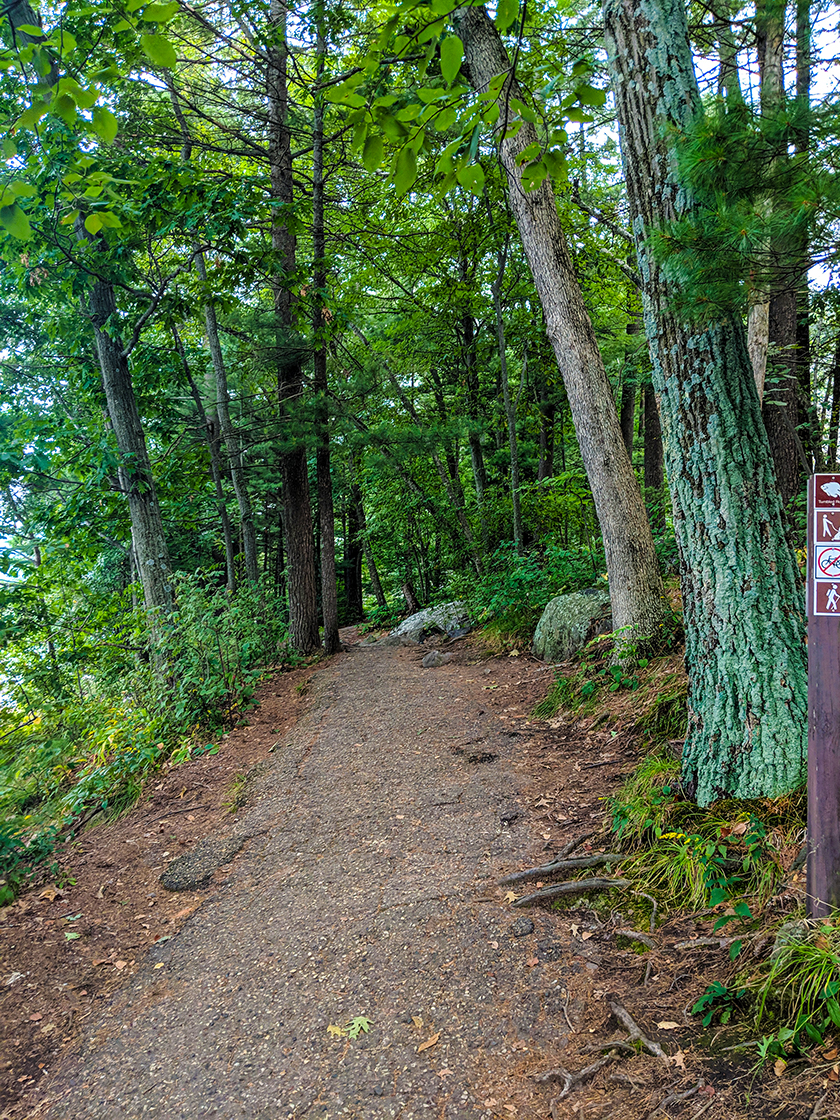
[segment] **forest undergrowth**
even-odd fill
[[[680,649],[643,663],[624,661],[618,669],[610,663],[610,635],[594,641],[559,671],[553,687],[533,711],[534,718],[603,728],[632,726],[630,734],[639,741],[639,762],[617,793],[605,799],[604,846],[619,857],[609,869],[632,884],[621,901],[634,913],[636,928],[654,931],[659,923],[679,915],[708,922],[708,933],[697,940],[697,947],[718,946],[729,961],[690,1009],[709,1044],[743,1056],[757,1071],[770,1061],[777,1077],[787,1070],[812,1068],[832,1082],[838,1080],[840,1025],[840,914],[809,921],[805,907],[806,789],[775,799],[721,799],[704,809],[684,795],[681,784],[680,751],[687,727],[686,684]],[[586,903],[596,909],[611,905],[595,895]]]

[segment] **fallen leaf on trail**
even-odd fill
[[[540,963],[538,957],[532,957],[527,959],[526,964],[530,967],[536,966]]]
[[[512,902],[516,900],[518,896],[512,891],[506,892],[504,897],[506,902]]]
[[[65,893],[53,886],[50,886],[41,891],[39,895],[39,899],[45,899],[51,902]]]
[[[542,833],[542,838],[545,840],[550,840],[551,838],[551,833],[546,832],[548,833]]]
[[[159,962],[154,965],[154,969],[160,969],[164,967],[165,962]]]
[[[517,649],[513,649],[515,650],[510,651],[508,655],[510,657],[516,657],[520,656],[519,650]]]
[[[499,947],[499,943],[495,941],[490,941],[492,942],[489,942],[490,947],[494,949],[498,949]]]
[[[684,1071],[686,1067],[685,1053],[680,1049],[673,1056],[672,1060],[677,1068]]]
[[[829,1050],[823,1053],[824,1059],[828,1061],[832,1061],[837,1057],[840,1052],[835,1046]]]
[[[423,1026],[423,1021],[422,1017],[418,1016],[412,1016],[412,1021],[415,1026],[420,1030]]]
[[[535,883],[535,888],[539,889],[545,885],[543,880],[542,882],[541,880]]]
[[[581,934],[581,940],[586,941],[594,936],[593,932],[589,931],[586,931]]]
[[[732,827],[732,834],[740,836],[745,834],[748,828],[748,822],[739,822]]]
[[[122,971],[126,967],[128,962],[124,960],[117,960],[113,962],[114,966],[118,971]]]
[[[68,931],[70,932],[65,932],[65,938],[68,940],[73,940],[81,938],[81,934],[77,932]]]
[[[192,914],[198,907],[199,903],[192,906],[186,907],[170,917],[169,922],[173,923]]]
[[[104,882],[100,887],[95,897],[98,899],[104,899],[104,889],[106,884]]]
[[[441,1032],[437,1032],[426,1041],[419,1046],[416,1051],[418,1054],[434,1046],[439,1040],[441,1036]]]
[[[341,1026],[333,1024],[328,1024],[327,1030],[329,1034],[338,1037],[343,1037],[345,1034],[345,1030]]]
[[[773,1070],[776,1077],[782,1077],[787,1067],[787,1062],[780,1058],[774,1062]]]
[[[193,814],[189,814],[186,819],[188,820],[186,821],[193,821],[195,820],[195,816]]]
[[[676,1022],[670,1021],[663,1021],[657,1023],[657,1028],[664,1030],[671,1030],[678,1029],[680,1025]]]
[[[489,1098],[484,1101],[485,1107],[492,1107],[497,1105],[497,1102],[495,1098]]]
[[[572,923],[570,929],[571,927],[571,932],[573,937],[578,937],[579,931],[579,925]]]
[[[35,1013],[29,1016],[30,1021],[35,1022],[40,1021],[43,1017],[42,1013]]]

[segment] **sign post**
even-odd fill
[[[840,474],[817,474],[810,480],[808,492],[808,572],[807,593],[808,627],[808,839],[807,890],[809,917],[821,918],[840,905]]]

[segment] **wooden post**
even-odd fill
[[[810,480],[808,494],[808,663],[808,841],[807,892],[809,917],[821,918],[840,905],[840,474],[817,474]]]

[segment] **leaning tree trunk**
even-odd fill
[[[108,413],[122,462],[120,477],[124,482],[130,515],[133,548],[144,594],[145,606],[150,615],[153,635],[156,631],[158,617],[169,613],[173,605],[172,575],[169,554],[142,424],[136,402],[130,370],[119,336],[113,327],[106,329],[106,322],[115,323],[117,318],[116,302],[113,288],[107,281],[99,280],[94,283],[89,300],[89,312],[94,328],[96,345]]]
[[[550,182],[546,181],[535,191],[524,192],[517,157],[538,139],[533,125],[524,121],[514,137],[506,126],[519,121],[511,101],[522,98],[506,50],[492,21],[483,7],[465,7],[458,10],[457,28],[463,40],[470,80],[476,90],[484,93],[496,75],[509,75],[496,98],[501,110],[498,135],[499,157],[507,176],[509,201],[543,308],[547,331],[563,378],[604,541],[614,626],[632,643],[658,633],[666,618],[663,586],[643,498],[622,439],[616,408],[593,330],[573,268]]]
[[[306,448],[305,441],[292,432],[294,403],[301,399],[303,392],[301,349],[294,341],[294,302],[291,288],[296,260],[296,239],[292,231],[293,179],[287,74],[288,46],[286,38],[287,8],[284,0],[271,0],[271,19],[274,44],[267,51],[266,75],[269,110],[269,156],[272,199],[279,204],[274,210],[272,224],[272,245],[281,271],[272,282],[277,332],[278,393],[282,420],[286,427],[286,442],[291,445],[281,455],[291,644],[303,654],[313,653],[320,645],[318,622],[316,564]]]
[[[727,794],[742,797],[773,796],[795,787],[804,777],[807,735],[806,665],[802,582],[783,531],[782,512],[742,323],[734,314],[702,327],[680,322],[673,310],[673,293],[647,243],[647,233],[691,212],[692,199],[677,180],[672,135],[691,124],[701,110],[682,0],[605,0],[606,36],[621,130],[623,159],[643,292],[645,322],[660,408],[676,535],[680,551],[689,685],[689,729],[683,752],[684,786],[702,805]]]

